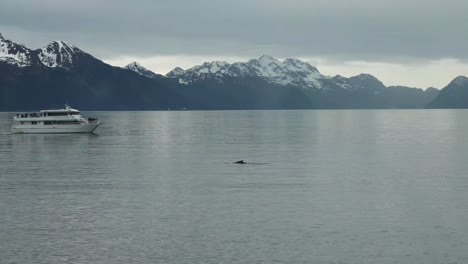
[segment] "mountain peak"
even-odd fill
[[[376,77],[370,74],[364,73],[357,75],[351,78],[356,78],[362,80],[379,80]]]
[[[259,59],[255,59],[252,61],[257,61],[261,63],[262,64],[277,63],[281,62],[280,61],[273,57],[268,55],[263,55],[258,58]]]
[[[48,67],[55,67],[70,68],[73,64],[74,60],[77,60],[76,53],[82,53],[82,51],[73,45],[63,41],[53,41],[46,46],[40,49],[34,50],[27,48],[23,45],[15,43],[9,40],[4,39],[0,33],[0,60],[8,62],[10,64],[16,65],[21,67],[30,66],[36,63],[41,63]]]
[[[375,91],[377,92],[382,90],[386,87],[385,86],[381,81],[374,76],[370,74],[360,74],[356,76],[354,76],[349,78],[349,80],[353,85],[353,87],[360,90]]]
[[[64,48],[73,50],[78,48],[72,44],[64,41],[58,40],[52,42],[48,45],[59,45],[57,46],[62,49]]]
[[[321,85],[320,79],[325,77],[319,73],[317,69],[308,63],[297,59],[289,59],[282,61],[267,55],[262,55],[261,57],[248,60],[247,62],[236,62],[231,64],[221,61],[206,62],[201,65],[195,66],[185,71],[177,68],[168,73],[166,77],[178,78],[180,83],[190,83],[194,81],[208,79],[214,80],[222,82],[225,77],[231,78],[236,77],[241,78],[246,77],[250,78],[255,77],[261,78],[269,82],[282,85],[293,85],[306,88],[319,89]]]
[[[31,66],[33,60],[32,57],[32,51],[24,46],[25,45],[18,44],[6,39],[0,34],[0,61],[6,62],[9,64],[15,65],[21,67]]]
[[[259,58],[259,60],[277,60],[272,56],[268,55],[264,54],[265,55],[261,55]]]
[[[74,45],[65,41],[57,40],[58,41],[53,41],[46,46],[41,49],[55,50],[56,52],[60,52],[73,53],[82,52],[81,50]]]
[[[124,68],[128,68],[127,69],[135,67],[140,67],[144,68],[142,65],[135,61],[133,62],[132,62],[125,66]]]
[[[178,72],[176,73],[184,72],[184,70],[182,68],[178,67],[174,68],[171,72]]]
[[[136,61],[132,62],[125,66],[123,67],[126,69],[134,71],[138,73],[141,73],[138,71],[144,70],[142,71],[147,70],[147,69],[137,62]]]
[[[428,108],[436,108],[440,109],[442,108],[446,109],[461,108],[468,108],[467,100],[468,96],[468,77],[464,76],[458,76],[451,81],[448,85],[441,89],[437,96],[428,106]]]
[[[132,71],[148,78],[155,78],[159,76],[146,68],[137,62],[136,61],[130,63],[124,67],[126,69]]]
[[[199,73],[206,74],[214,74],[219,72],[223,70],[230,65],[230,64],[224,61],[215,61],[211,62],[205,62],[201,65],[193,67],[189,70],[195,71]]]
[[[53,67],[70,68],[76,59],[76,53],[82,53],[82,51],[75,46],[71,44],[64,41],[53,41],[46,46],[38,50],[38,56],[40,60],[45,66],[55,68]]]
[[[457,77],[450,83],[452,84],[460,86],[464,86],[468,84],[468,78],[464,76],[461,76],[461,75]]]
[[[175,68],[166,74],[167,77],[172,78],[176,78],[180,76],[185,72],[182,68],[178,67]]]

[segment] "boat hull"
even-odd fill
[[[79,124],[73,125],[67,124],[69,125],[16,125],[12,126],[11,131],[12,133],[35,134],[53,134],[58,133],[56,134],[71,133],[91,133],[101,124]]]

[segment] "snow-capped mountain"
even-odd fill
[[[218,92],[225,91],[242,91],[246,94],[257,93],[265,98],[275,98],[274,93],[279,93],[278,89],[290,94],[281,96],[295,98],[287,103],[296,107],[302,107],[300,101],[293,93],[302,93],[304,97],[310,100],[310,104],[317,108],[343,108],[347,109],[364,108],[420,108],[426,106],[439,92],[431,90],[427,92],[421,89],[400,86],[396,87],[387,87],[375,77],[369,74],[360,74],[349,78],[339,75],[332,77],[321,74],[318,69],[307,62],[297,59],[291,58],[279,60],[269,56],[262,56],[245,62],[228,63],[221,61],[207,62],[186,70],[176,68],[170,72],[166,76],[170,78],[176,78],[182,84],[200,89],[212,89]]]
[[[17,44],[11,41],[4,38],[0,32],[0,61],[6,62],[10,64],[22,67],[30,66],[33,62],[33,57],[34,55],[32,51],[23,45]]]
[[[4,38],[0,34],[0,100],[0,110],[31,109],[68,102],[89,109],[107,110],[112,109],[136,110],[165,109],[303,109],[318,108],[322,109],[389,108],[423,108],[437,96],[440,91],[433,89],[425,90],[400,86],[396,87],[387,87],[375,77],[367,74],[362,74],[349,78],[337,75],[333,77],[321,74],[315,67],[304,61],[297,59],[290,59],[279,60],[269,56],[263,56],[244,62],[229,63],[221,61],[207,62],[187,70],[176,68],[166,75],[170,78],[164,78],[146,69],[137,63],[132,63],[123,68],[111,66],[70,44],[62,41],[55,41],[42,48],[33,50]],[[455,107],[468,107],[464,102],[468,96],[468,80],[464,77],[459,77],[441,93],[440,100],[444,103],[433,106],[447,106],[455,96],[461,101]],[[41,92],[37,93],[37,87],[41,87]]]
[[[125,69],[133,71],[143,76],[150,78],[156,78],[161,76],[147,69],[138,63],[136,62],[132,62],[124,67]]]
[[[308,90],[334,90],[338,89],[350,91],[359,91],[378,92],[385,88],[384,84],[372,75],[366,74],[362,74],[349,78],[338,75],[334,77],[327,76],[320,73],[317,68],[307,62],[293,58],[288,58],[281,61],[273,57],[264,55],[258,58],[250,60],[246,62],[238,62],[230,64],[222,61],[206,62],[200,65],[184,70],[177,68],[168,73],[166,76],[172,78],[177,78],[181,84],[190,84],[202,80],[215,80],[221,82],[227,77],[238,77],[242,78],[249,77],[259,77],[270,83],[286,86],[290,85],[302,88]]]
[[[55,41],[42,48],[37,50],[37,53],[40,60],[45,66],[54,68],[55,67],[69,68],[73,66],[74,62],[78,59],[78,54],[82,54],[84,52],[79,49],[73,45],[63,41]]]
[[[183,75],[185,71],[181,68],[179,67],[174,68],[173,70],[166,74],[166,77],[173,78],[178,78],[178,77]]]
[[[90,56],[72,44],[62,41],[54,41],[42,48],[34,50],[28,48],[23,45],[15,43],[6,39],[0,34],[0,60],[9,64],[15,65],[20,67],[24,67],[36,65],[43,65],[47,67],[54,68],[58,67],[61,68],[69,69],[80,60],[81,55]]]
[[[205,79],[213,79],[221,81],[223,77],[260,77],[272,83],[284,85],[294,85],[306,88],[311,88],[320,89],[322,86],[321,79],[328,78],[323,75],[313,66],[306,62],[296,59],[289,58],[282,61],[272,57],[264,55],[264,56],[244,62],[229,63],[222,61],[206,62],[201,65],[196,66],[184,71],[179,68],[174,69],[165,76],[179,79],[180,83],[188,84]]]

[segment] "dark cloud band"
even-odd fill
[[[359,58],[404,56],[436,59],[446,57],[467,58],[468,36],[468,18],[463,11],[468,9],[468,2],[459,0],[415,0],[411,1],[393,0],[359,0],[355,1],[341,0],[330,1],[296,0],[288,1],[268,0],[239,0],[235,1],[203,0],[198,1],[162,0],[156,1],[142,0],[138,1],[54,0],[35,1],[35,0],[4,1],[0,10],[0,26],[14,28],[38,35],[43,39],[65,39],[102,57],[110,57],[119,54],[133,54],[141,56],[156,54],[188,54],[252,56],[266,53],[281,57],[296,56],[345,56]]]

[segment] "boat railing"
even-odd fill
[[[47,116],[42,113],[26,113],[24,114],[17,114],[16,113],[15,118],[37,118],[43,117]]]

